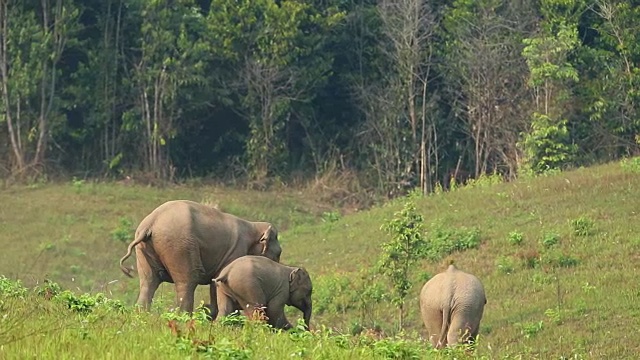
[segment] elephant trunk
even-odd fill
[[[307,305],[307,306],[303,312],[303,317],[306,327],[307,330],[310,330],[310,320],[312,312],[312,304],[309,302]]]

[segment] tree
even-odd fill
[[[238,75],[241,81],[232,85],[240,95],[241,111],[248,123],[249,132],[246,142],[246,158],[251,179],[261,180],[269,176],[281,174],[286,170],[289,157],[286,133],[294,116],[295,104],[308,103],[313,99],[313,90],[322,84],[330,70],[332,59],[319,51],[325,39],[325,34],[342,19],[343,14],[330,7],[321,13],[304,1],[291,0],[278,2],[271,0],[241,1],[230,3],[223,1],[212,1],[212,8],[217,10],[209,13],[209,26],[220,57],[233,60],[241,69]]]
[[[638,29],[640,22],[640,9],[626,1],[596,1],[591,11],[587,13],[589,22],[585,25],[595,30],[592,41],[579,49],[577,69],[583,84],[576,90],[581,99],[583,120],[574,127],[574,137],[576,141],[585,152],[585,160],[590,161],[597,159],[615,159],[623,155],[637,154],[640,150],[636,136],[640,131],[640,91],[640,68],[638,64],[640,60],[640,40]]]
[[[427,2],[422,0],[382,0],[378,5],[378,15],[380,19],[382,36],[379,43],[380,52],[384,59],[379,65],[385,68],[378,70],[383,76],[380,82],[371,84],[361,84],[358,89],[366,117],[363,140],[369,149],[380,188],[387,191],[408,186],[419,186],[425,193],[430,191],[437,173],[438,150],[437,141],[437,129],[435,125],[433,113],[433,101],[428,84],[431,76],[433,49],[431,42],[436,24],[435,17]]]
[[[382,252],[378,265],[379,272],[389,278],[394,290],[392,302],[399,307],[399,329],[402,329],[404,320],[404,306],[406,297],[411,287],[410,275],[417,261],[426,257],[427,243],[424,237],[423,218],[417,211],[413,200],[408,200],[401,211],[395,213],[395,217],[382,225],[381,229],[391,236],[391,240],[382,244]]]
[[[517,172],[519,155],[516,146],[519,134],[526,129],[527,120],[523,113],[527,112],[529,91],[526,87],[526,64],[521,56],[522,48],[521,38],[530,30],[532,20],[528,3],[499,0],[456,0],[445,12],[443,23],[442,71],[445,75],[445,87],[451,98],[456,123],[460,123],[467,138],[461,141],[469,144],[465,149],[469,155],[460,154],[459,164],[468,155],[467,164],[474,177],[493,172],[498,172],[512,179]]]
[[[175,137],[178,127],[174,124],[179,117],[181,109],[180,104],[176,101],[178,93],[185,86],[204,83],[204,60],[209,52],[208,44],[200,38],[204,27],[204,18],[192,0],[169,1],[168,0],[141,1],[142,28],[141,53],[134,67],[134,82],[137,90],[136,107],[124,115],[124,126],[131,129],[142,130],[142,152],[145,160],[144,169],[159,178],[172,179],[175,175],[175,167],[171,164],[169,150],[170,140]]]
[[[77,28],[78,9],[70,1],[60,0],[42,0],[39,4],[32,2],[27,3],[2,0],[0,4],[0,85],[2,97],[2,107],[11,145],[14,163],[14,171],[19,174],[28,169],[43,168],[45,163],[51,128],[54,122],[61,120],[58,85],[59,70],[58,66],[62,55]]]
[[[541,4],[542,19],[538,35],[524,40],[525,46],[523,53],[529,68],[529,85],[534,92],[535,109],[532,115],[530,130],[524,134],[521,144],[525,154],[524,163],[525,169],[538,173],[559,169],[571,161],[576,149],[571,143],[567,125],[569,112],[566,110],[571,99],[571,84],[578,81],[578,72],[569,61],[569,57],[580,45],[577,28],[577,18],[584,5],[581,0],[543,0]]]
[[[75,71],[71,72],[63,93],[69,105],[67,109],[67,124],[62,129],[56,141],[65,152],[65,163],[73,163],[76,170],[81,170],[90,174],[115,174],[122,169],[124,154],[124,140],[120,131],[122,113],[133,105],[130,94],[131,88],[126,86],[130,55],[129,49],[135,48],[136,35],[140,28],[138,21],[139,15],[135,6],[128,8],[123,0],[83,1],[82,13],[96,15],[81,17],[81,28],[76,37],[84,39],[77,42],[74,50],[75,56],[71,56],[67,71],[75,67]]]

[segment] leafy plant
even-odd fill
[[[28,289],[23,286],[20,280],[12,280],[7,278],[3,275],[0,275],[0,295],[7,297],[15,297],[22,298],[27,295]]]
[[[521,330],[522,335],[526,338],[530,338],[533,337],[543,330],[544,326],[543,320],[538,322],[532,322],[528,323],[520,324]]]
[[[340,220],[341,216],[341,214],[337,211],[332,211],[328,212],[324,212],[322,215],[322,221],[324,222],[331,223]]]
[[[571,255],[567,255],[563,254],[558,257],[556,262],[559,267],[573,267],[579,265],[579,260]]]
[[[498,269],[498,271],[504,274],[509,274],[513,273],[515,268],[513,259],[510,257],[504,256],[500,256],[496,261],[496,265]]]
[[[131,235],[134,230],[133,227],[133,222],[129,218],[123,217],[119,217],[119,224],[117,228],[111,231],[111,235],[112,239],[122,242],[127,243],[131,240]]]
[[[421,359],[421,348],[415,343],[411,343],[401,339],[382,339],[384,340],[377,341],[373,344],[374,352],[379,355],[387,359]]]
[[[465,189],[488,187],[501,183],[505,180],[503,178],[500,174],[494,173],[492,174],[481,174],[478,178],[474,179],[469,179],[466,184]]]
[[[571,221],[571,227],[572,225],[574,235],[582,237],[585,237],[593,234],[595,226],[594,221],[589,218],[585,216],[582,216],[578,218]]]
[[[205,306],[201,303],[191,314],[184,312],[177,308],[170,311],[167,311],[161,314],[162,318],[169,321],[176,321],[186,323],[186,322],[194,320],[199,323],[203,324],[209,322],[209,314],[210,310]]]
[[[222,325],[231,326],[242,326],[246,323],[247,319],[247,317],[242,314],[238,311],[234,311],[234,312],[228,315],[223,317],[219,320]]]
[[[579,264],[579,260],[573,256],[565,254],[558,250],[552,251],[551,250],[544,253],[542,257],[542,261],[547,264],[553,267],[562,267],[567,268],[576,266]]]
[[[86,181],[83,179],[78,179],[75,177],[73,177],[71,183],[72,181],[72,185],[76,192],[79,193],[82,189],[84,186]]]
[[[48,241],[46,242],[42,242],[38,247],[39,252],[52,251],[56,249],[56,245],[53,243]]]
[[[640,156],[636,156],[638,157],[625,158],[620,161],[621,168],[628,172],[633,173],[640,173]]]
[[[546,310],[545,310],[544,314],[552,321],[557,325],[561,324],[561,310],[558,308],[550,308]]]
[[[240,347],[226,337],[225,338],[219,339],[214,343],[205,345],[199,344],[197,345],[198,351],[204,353],[204,357],[208,359],[241,360],[250,359],[253,357],[253,353],[251,349],[244,348]]]
[[[547,249],[558,244],[560,239],[559,235],[555,233],[546,233],[541,241],[542,245]]]
[[[593,285],[588,282],[586,282],[582,285],[581,289],[582,287],[583,292],[588,293],[593,292],[596,288],[597,287]]]
[[[55,299],[63,303],[70,309],[77,312],[85,314],[91,312],[97,303],[96,298],[89,294],[85,294],[78,296],[68,290],[66,290],[55,296]]]
[[[518,253],[518,258],[520,258],[522,262],[524,268],[527,268],[532,269],[538,267],[540,263],[540,260],[541,256],[538,251],[533,249],[529,249],[529,250],[522,251]]]
[[[510,244],[513,245],[520,245],[523,241],[524,240],[524,236],[521,232],[515,231],[511,231],[509,234],[507,239]]]
[[[437,261],[445,256],[457,251],[462,251],[470,249],[477,248],[481,242],[480,231],[476,229],[464,229],[466,228],[456,229],[446,228],[441,224],[437,223],[432,225],[428,235],[428,241],[425,249],[427,258],[433,261]]]
[[[347,274],[336,274],[334,275],[325,275],[317,277],[314,281],[313,301],[314,307],[314,312],[321,314],[326,312],[333,313],[345,313],[346,311],[355,307],[357,294],[355,292],[355,288],[353,285],[353,277]]]
[[[567,120],[553,120],[548,116],[543,114],[535,113],[531,122],[531,131],[525,135],[521,146],[525,149],[526,161],[523,171],[530,171],[536,174],[545,173],[559,170],[566,164],[570,163],[576,150],[576,146],[569,144],[569,130],[567,126]]]
[[[49,280],[45,280],[43,285],[39,285],[34,288],[34,291],[37,295],[45,297],[45,299],[50,299],[55,296],[62,292],[61,286],[57,283]]]

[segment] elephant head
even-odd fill
[[[309,273],[303,268],[296,268],[289,274],[289,299],[286,305],[294,306],[303,312],[303,316],[307,329],[309,329],[312,310],[312,282]]]
[[[250,249],[248,255],[262,255],[279,263],[282,250],[279,243],[277,230],[270,223],[260,222],[256,223],[256,227],[261,234],[258,243]]]

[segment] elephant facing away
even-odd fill
[[[312,284],[310,276],[304,268],[287,266],[260,256],[245,256],[235,260],[221,271],[220,275],[214,280],[218,286],[217,299],[220,316],[225,316],[237,310],[243,311],[246,316],[250,317],[256,307],[264,306],[268,324],[279,329],[290,329],[292,326],[286,318],[284,311],[285,305],[294,306],[303,312],[303,318],[308,330],[312,311]]]
[[[487,302],[483,285],[479,279],[475,276],[459,270],[452,263],[446,271],[436,275],[423,286],[420,295],[420,310],[431,344],[436,348],[441,348],[448,345],[453,346],[461,342],[472,343],[475,339],[479,330],[479,326],[483,313],[484,307]]]
[[[214,320],[217,315],[216,297],[216,287],[212,280],[227,265],[237,258],[247,255],[259,255],[277,262],[280,260],[281,250],[275,227],[266,222],[251,222],[202,204],[186,200],[173,200],[160,205],[141,221],[126,254],[120,261],[120,268],[127,276],[132,277],[131,270],[122,264],[130,255],[135,248],[140,287],[140,291],[137,303],[147,309],[150,307],[154,294],[161,282],[175,283],[177,303],[182,311],[193,312],[195,288],[199,285],[210,285],[211,316]]]

